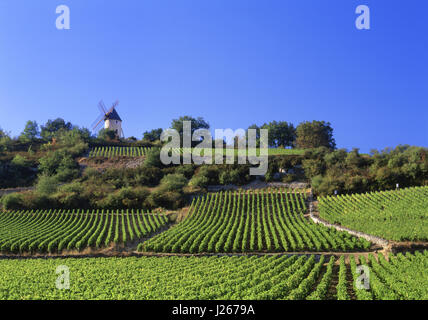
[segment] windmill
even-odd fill
[[[97,131],[99,128],[102,121],[104,121],[104,129],[114,130],[119,138],[123,138],[124,136],[122,125],[122,121],[116,110],[116,108],[120,101],[116,101],[107,111],[103,101],[101,100],[98,105],[99,110],[100,109],[101,113],[95,121],[93,122],[92,127],[93,131]]]

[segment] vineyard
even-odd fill
[[[188,217],[176,226],[139,245],[139,250],[146,251],[182,253],[225,252],[283,252],[306,251],[347,251],[367,249],[372,245],[364,239],[358,239],[347,234],[312,223],[305,218],[306,206],[305,200],[307,196],[305,192],[297,192],[285,189],[269,189],[246,192],[240,191],[213,193],[194,199]]]
[[[370,242],[312,222],[308,217],[308,190],[270,188],[251,190],[225,191],[195,197],[185,218],[168,229],[164,228],[169,222],[167,215],[150,213],[139,210],[61,210],[11,211],[0,213],[0,254],[87,254],[86,249],[121,248],[131,245],[126,257],[102,257],[40,259],[0,259],[0,299],[161,299],[294,300],[428,300],[428,251],[399,254],[366,252],[373,248]],[[427,225],[427,186],[393,191],[320,198],[318,206],[323,219],[369,233],[396,239],[426,239]],[[70,273],[70,289],[57,290],[57,266],[66,266]],[[201,256],[179,256],[182,254],[201,254]]]
[[[128,147],[106,146],[101,147],[96,147],[91,149],[89,153],[90,158],[100,157],[104,158],[125,157],[141,157],[147,155],[151,148],[149,147]],[[295,149],[273,148],[268,148],[268,155],[302,155],[304,152],[304,150]],[[196,148],[189,149],[183,148],[173,148],[171,153],[178,155],[182,155],[185,149],[191,152],[195,152]],[[248,155],[248,149],[242,150],[235,149],[233,150],[235,158],[238,155]],[[202,157],[205,154],[201,148],[199,153]],[[215,149],[211,149],[212,154],[213,158],[215,154]],[[260,155],[259,149],[256,149],[256,154]],[[223,155],[226,155],[226,149],[223,150]]]
[[[392,240],[400,241],[407,240],[414,241],[421,240],[428,241],[428,187],[417,187],[393,191],[389,191],[375,192],[364,194],[340,195],[336,197],[328,196],[319,200],[319,206],[320,216],[327,221],[334,223],[338,223],[346,227]]]
[[[347,264],[343,258],[310,255],[292,256],[193,257],[149,257],[109,258],[0,260],[0,299],[187,299],[253,299],[354,300],[428,299],[428,277],[426,270],[428,263],[428,252],[421,252],[385,256],[369,254],[368,260],[361,256],[357,258],[352,257]],[[61,265],[68,267],[70,274],[70,290],[59,290],[55,288],[57,276],[55,269]],[[366,276],[370,284],[368,289],[360,289],[356,286],[358,274],[356,269],[361,263],[369,267]]]
[[[302,149],[296,149],[274,148],[268,148],[268,156],[283,155],[303,155],[305,151]],[[234,156],[237,157],[238,155],[243,156],[248,156],[250,152],[250,154],[256,154],[258,157],[260,154],[260,148],[252,149],[246,148],[244,149],[232,149]],[[195,153],[201,156],[205,155],[204,154],[204,148],[173,148],[172,151],[174,154],[178,154],[182,155],[185,151]],[[220,149],[220,154],[222,153],[225,157],[227,154],[227,148],[222,148],[224,149]],[[214,158],[215,153],[219,151],[215,149],[210,149],[211,153]]]
[[[158,230],[168,222],[167,216],[163,215],[145,213],[139,210],[125,211],[61,211],[54,211],[8,212],[0,213],[0,251],[11,253],[35,252],[40,253],[57,253],[66,250],[82,250],[89,247],[99,248],[108,246],[113,243],[124,243],[145,237]]]
[[[96,147],[90,150],[89,155],[90,158],[99,157],[107,158],[120,157],[140,157],[144,156],[148,153],[151,148],[147,147],[121,147],[112,146],[108,147]]]

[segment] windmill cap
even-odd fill
[[[111,120],[115,120],[122,121],[115,109],[112,110],[112,111],[106,114],[105,119]]]

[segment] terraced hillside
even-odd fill
[[[91,149],[89,153],[90,158],[100,157],[104,158],[125,157],[139,157],[144,156],[152,149],[149,147],[129,147],[107,146],[100,147],[96,147]],[[305,150],[299,149],[272,148],[271,148],[268,148],[268,155],[272,156],[277,155],[303,155]],[[248,155],[248,149],[243,150],[233,149],[234,156],[241,155]],[[175,154],[183,155],[185,148],[175,148],[171,151]],[[258,156],[260,153],[259,148],[254,150]],[[215,153],[215,149],[212,149],[211,152],[214,158]],[[191,152],[195,152],[196,148],[188,149]],[[223,155],[226,155],[226,149],[223,149]],[[201,148],[200,155],[203,155],[204,153]]]
[[[319,199],[319,210],[321,218],[333,223],[338,223],[346,227],[392,240],[401,241],[407,240],[412,241],[428,241],[428,187],[416,187],[399,190],[375,192],[363,194],[341,195],[334,197],[329,196]]]
[[[107,146],[102,147],[96,147],[90,150],[89,155],[90,158],[99,157],[105,158],[122,157],[138,157],[145,156],[149,152],[151,148],[147,147],[125,147]]]
[[[139,249],[144,251],[194,253],[211,252],[263,252],[324,251],[344,251],[368,249],[371,244],[365,240],[353,237],[346,233],[327,228],[308,221],[304,216],[306,209],[305,200],[307,196],[305,192],[292,192],[286,189],[270,189],[266,190],[254,190],[247,192],[241,191],[212,193],[194,200],[188,218],[176,226],[140,245]]]

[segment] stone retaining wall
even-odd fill
[[[262,189],[271,187],[276,188],[283,187],[281,188],[302,189],[306,189],[308,186],[308,184],[303,182],[281,183],[283,182],[271,182],[257,181],[257,180],[245,185],[240,186],[232,185],[212,185],[207,187],[208,192],[216,192],[224,190],[234,190],[241,189],[245,190],[254,189]]]
[[[310,216],[311,220],[316,223],[319,224],[317,223],[324,225],[324,226],[334,228],[339,231],[343,231],[348,233],[359,238],[363,238],[371,242],[379,245],[383,247],[384,247],[388,246],[389,242],[386,240],[382,238],[372,235],[357,231],[338,225],[334,224],[332,224],[326,221],[315,215],[314,216],[313,201],[313,197],[311,194],[308,199],[309,200]]]
[[[35,188],[33,187],[21,187],[19,188],[1,189],[0,190],[0,197],[4,195],[6,195],[12,193],[27,191],[33,190]]]

